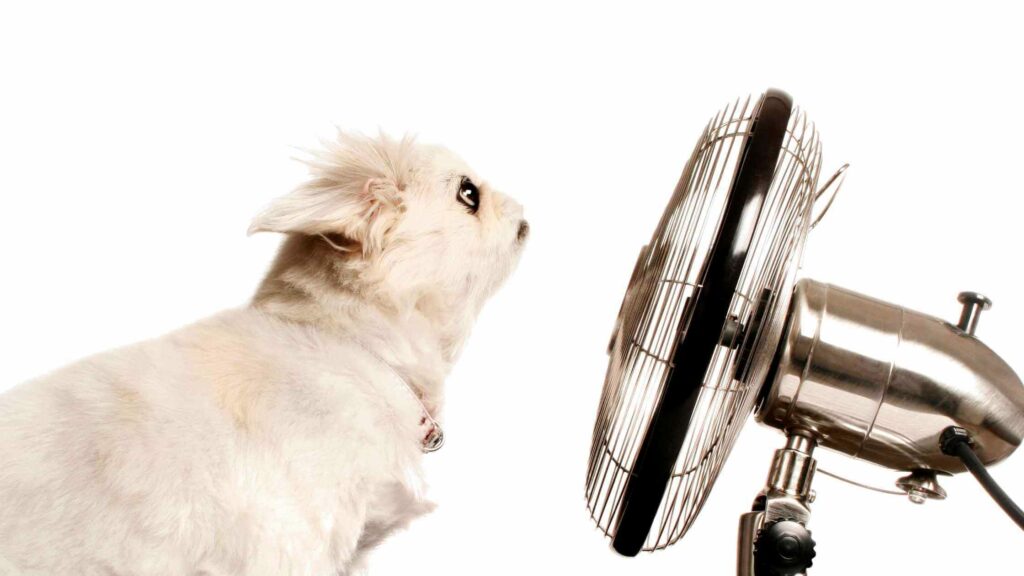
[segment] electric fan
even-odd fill
[[[954,324],[830,285],[796,277],[806,234],[828,209],[845,176],[845,166],[818,189],[822,149],[815,128],[784,92],[771,89],[759,97],[736,101],[717,114],[704,129],[650,242],[641,250],[628,285],[609,348],[610,361],[595,424],[586,485],[587,505],[595,522],[624,556],[667,547],[683,536],[695,520],[748,415],[787,434],[786,445],[774,455],[766,486],[740,521],[738,574],[791,575],[807,573],[815,549],[807,527],[816,463],[811,453],[820,445],[906,473],[896,484],[916,502],[946,497],[936,477],[970,470],[1004,509],[1024,528],[1024,515],[988,476],[984,466],[1007,458],[1024,437],[1024,385],[1006,363],[974,336],[979,313],[991,303],[981,295],[962,292],[963,314]]]

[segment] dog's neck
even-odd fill
[[[290,322],[308,325],[340,338],[356,340],[394,368],[418,394],[433,414],[439,408],[443,383],[468,334],[475,311],[459,309],[436,298],[422,298],[414,302],[402,302],[402,297],[381,282],[373,282],[366,279],[378,276],[358,253],[346,253],[338,250],[338,246],[319,236],[290,235],[284,242],[270,270],[253,298],[252,305],[256,308]]]

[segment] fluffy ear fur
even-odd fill
[[[323,150],[312,152],[307,164],[312,178],[292,192],[275,200],[254,219],[249,229],[249,234],[264,231],[330,236],[340,235],[347,241],[360,245],[364,253],[378,252],[382,247],[387,233],[401,207],[401,194],[412,175],[412,168],[415,164],[413,140],[408,138],[397,141],[382,135],[377,139],[340,133],[336,141],[323,143]]]

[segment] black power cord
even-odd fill
[[[987,492],[1013,521],[1024,530],[1024,512],[994,480],[978,457],[971,444],[970,436],[965,429],[954,426],[950,426],[943,431],[940,440],[942,452],[948,455],[958,457]]]

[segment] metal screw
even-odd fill
[[[976,330],[981,311],[990,309],[992,305],[992,301],[983,295],[975,292],[965,291],[958,294],[958,301],[964,305],[961,314],[957,327],[967,333],[973,335]]]
[[[933,499],[940,500],[945,499],[946,493],[938,483],[935,471],[927,469],[918,469],[912,471],[909,475],[899,478],[896,482],[896,486],[906,492],[910,501],[916,504],[923,504],[926,500]]]

